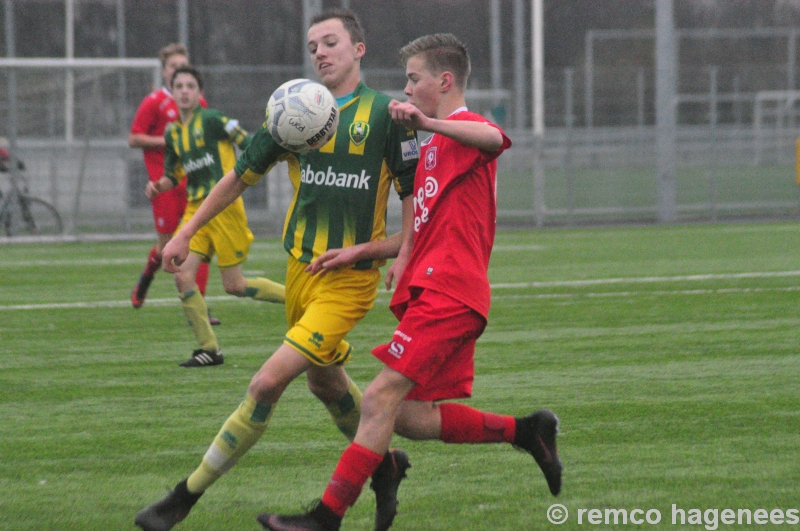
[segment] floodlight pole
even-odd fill
[[[544,72],[543,5],[543,0],[532,0],[531,8],[532,26],[532,74],[533,108],[533,136],[534,158],[533,178],[534,196],[534,215],[536,227],[543,227],[545,214],[544,189],[544,170],[542,159],[544,132],[544,83],[543,76]]]
[[[18,168],[15,159],[18,155],[17,145],[18,129],[17,96],[17,70],[12,68],[9,72],[7,80],[8,86],[8,135],[9,147],[12,158],[10,166],[10,170],[13,178],[17,179]],[[5,38],[7,57],[12,58],[16,56],[14,9],[13,0],[5,0],[4,7],[5,13]]]
[[[65,139],[68,145],[74,140],[74,107],[75,85],[74,72],[71,68],[67,68],[65,74]],[[74,59],[74,6],[75,0],[66,0],[65,5],[65,55],[66,59]]]
[[[189,15],[188,0],[178,0],[178,18],[179,42],[185,46],[189,50],[190,41],[189,32]]]
[[[309,79],[315,79],[314,69],[312,64],[310,55],[306,48],[306,37],[312,18],[322,11],[322,0],[303,0],[303,35],[302,39],[304,52],[303,55],[303,66],[304,76]]]
[[[676,217],[676,145],[677,59],[677,44],[673,16],[673,0],[656,0],[656,132],[657,156],[658,222],[667,223],[674,221]]]

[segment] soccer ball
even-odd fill
[[[266,110],[266,126],[277,143],[290,151],[301,152],[318,149],[328,142],[338,129],[339,113],[335,98],[325,86],[307,79],[293,79],[283,84],[274,91],[268,102]]]

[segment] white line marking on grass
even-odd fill
[[[500,283],[491,285],[492,289],[509,289],[555,287],[572,287],[624,283],[646,283],[753,278],[766,278],[800,276],[800,271],[787,271],[783,272],[757,272],[734,274],[717,274],[664,277],[641,277],[585,280],[520,283]],[[512,298],[523,299],[562,299],[582,297],[619,297],[687,295],[725,294],[776,292],[791,292],[800,291],[800,285],[789,287],[761,288],[733,288],[643,291],[631,291],[572,293],[492,295],[496,298],[508,299]],[[127,307],[131,304],[129,300],[122,301],[101,301],[37,304],[0,305],[0,311],[37,310],[58,309]],[[147,304],[151,306],[178,305],[180,300],[176,298],[165,299],[148,299]],[[243,301],[247,299],[228,295],[205,297],[209,301]],[[378,297],[383,300],[393,292],[379,291]]]
[[[492,297],[494,299],[536,299],[540,300],[551,299],[596,298],[629,297],[646,296],[664,296],[730,294],[760,293],[773,292],[800,292],[800,286],[794,286],[792,287],[764,288],[733,288],[711,289],[680,290],[666,291],[632,291],[589,293],[566,293],[501,295]]]
[[[643,283],[719,280],[784,277],[800,276],[800,271],[784,271],[780,272],[756,272],[725,274],[713,274],[661,277],[641,277],[594,279],[563,281],[549,281],[521,283],[500,283],[492,284],[492,289],[509,289],[534,288],[589,286],[610,284]]]

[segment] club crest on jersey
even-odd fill
[[[429,171],[436,167],[437,162],[437,158],[436,156],[437,152],[437,148],[438,147],[434,146],[429,148],[426,152],[425,157],[425,169]]]
[[[200,141],[203,137],[203,129],[200,127],[195,127],[193,131],[194,136],[196,140]]]
[[[370,132],[370,127],[369,123],[362,121],[355,121],[350,125],[349,130],[349,135],[352,142],[357,146],[362,144],[367,138]]]

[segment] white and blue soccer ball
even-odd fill
[[[335,98],[325,86],[307,79],[293,79],[283,84],[274,91],[268,102],[266,110],[266,126],[277,143],[290,151],[301,152],[318,149],[328,142],[336,132],[339,120],[339,113]]]

